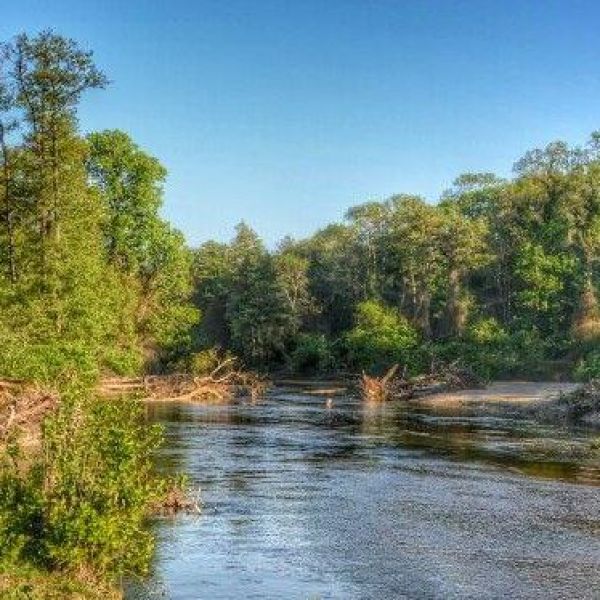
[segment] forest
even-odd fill
[[[249,366],[310,373],[338,370],[379,372],[398,362],[414,373],[425,372],[434,364],[460,361],[487,378],[560,376],[585,380],[600,374],[600,355],[595,349],[600,333],[597,292],[600,245],[600,133],[593,133],[585,146],[571,148],[561,141],[528,152],[514,164],[514,178],[505,180],[490,173],[461,174],[434,205],[419,196],[401,194],[349,208],[342,223],[331,224],[304,241],[285,238],[274,252],[269,252],[250,228],[241,222],[231,243],[207,242],[193,252],[194,301],[202,316],[196,340],[200,347],[220,347],[241,356]]]
[[[205,373],[221,358],[235,355],[244,368],[267,374],[324,375],[365,372],[379,375],[397,362],[411,374],[427,373],[435,365],[459,362],[487,379],[516,377],[588,380],[600,376],[600,310],[598,303],[600,244],[600,132],[576,148],[559,141],[528,152],[515,163],[511,179],[488,173],[464,173],[433,203],[417,195],[399,194],[349,208],[342,222],[328,225],[307,239],[286,238],[270,250],[248,224],[240,222],[230,243],[210,241],[191,249],[181,233],[161,216],[166,168],[120,129],[83,134],[77,120],[81,96],[108,87],[108,79],[95,65],[92,54],[73,41],[48,30],[32,37],[23,33],[0,48],[0,380],[32,383],[61,393],[61,407],[44,429],[41,455],[24,471],[19,443],[9,440],[0,489],[0,565],[28,564],[27,569],[83,569],[112,577],[145,571],[152,544],[144,525],[149,507],[165,489],[151,472],[148,457],[158,443],[158,433],[146,434],[135,405],[98,403],[93,390],[100,378],[161,373]],[[131,555],[132,539],[142,550]]]
[[[600,246],[600,134],[594,132],[584,146],[572,148],[560,141],[530,151],[515,163],[513,179],[502,179],[490,173],[463,173],[433,205],[420,196],[400,194],[349,208],[343,222],[329,225],[305,240],[284,239],[270,252],[249,225],[240,223],[230,244],[208,241],[196,249],[188,247],[181,233],[160,217],[166,169],[119,129],[81,135],[77,122],[77,104],[83,93],[107,86],[107,79],[75,43],[47,32],[35,38],[22,37],[4,47],[0,93],[0,215],[1,376],[51,382],[77,374],[92,380],[100,375],[199,369],[207,351],[232,352],[249,367],[265,371],[324,372],[339,370],[377,370],[399,361],[414,371],[426,370],[433,361],[461,360],[491,377],[542,373],[550,361],[568,376],[588,377],[600,364],[592,344],[600,333],[597,293]]]

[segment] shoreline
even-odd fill
[[[561,395],[571,393],[580,387],[579,383],[565,382],[513,381],[504,381],[500,380],[489,383],[485,388],[475,389],[468,389],[446,392],[436,392],[422,396],[416,401],[420,404],[431,407],[452,407],[467,406],[472,407],[480,405],[502,405],[527,406],[542,403],[547,403],[557,400]]]

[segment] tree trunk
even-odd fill
[[[430,312],[431,298],[429,292],[425,291],[420,294],[417,317],[418,324],[425,339],[429,339],[432,337],[432,333],[430,317]]]
[[[15,246],[13,216],[14,208],[12,196],[11,171],[9,152],[6,140],[6,133],[4,125],[0,122],[0,148],[3,160],[3,176],[4,198],[5,207],[4,214],[5,228],[6,226],[7,246],[8,273],[11,283],[15,283],[17,278],[15,255]]]
[[[449,321],[449,333],[454,336],[459,336],[463,334],[467,318],[467,311],[465,306],[461,301],[461,294],[462,290],[460,273],[458,269],[452,268],[449,273],[449,287],[447,309]]]

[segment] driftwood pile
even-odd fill
[[[400,365],[395,364],[388,370],[384,376],[379,378],[367,375],[363,371],[361,382],[361,389],[363,398],[370,402],[382,402],[388,400],[392,396],[397,396],[399,391],[399,384],[404,381],[404,377],[394,379]]]
[[[0,446],[5,444],[13,433],[19,434],[19,439],[22,444],[29,446],[34,446],[38,443],[41,430],[41,424],[45,417],[58,406],[58,395],[20,381],[12,380],[1,380],[0,385]]]
[[[101,394],[110,397],[119,396],[127,394],[136,394],[144,400],[152,400],[202,402],[220,402],[240,397],[248,397],[253,401],[266,391],[268,384],[265,380],[252,373],[236,370],[233,364],[235,359],[228,359],[218,364],[209,374],[202,376],[195,376],[187,374],[156,375],[130,379],[116,378],[103,380],[100,387]]]
[[[367,375],[363,372],[359,387],[363,398],[370,402],[383,402],[389,400],[408,400],[438,392],[480,388],[484,386],[484,382],[475,374],[471,370],[462,368],[457,363],[453,363],[433,370],[429,374],[411,378],[406,378],[406,369],[398,376],[399,365],[394,365],[381,377],[375,377]]]

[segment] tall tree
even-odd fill
[[[162,187],[166,171],[159,161],[142,150],[124,132],[113,130],[88,135],[90,150],[87,166],[90,178],[99,195],[105,217],[103,224],[103,241],[108,262],[120,273],[123,287],[137,291],[134,311],[132,315],[147,362],[172,361],[177,355],[190,350],[192,343],[192,330],[199,316],[191,304],[192,286],[192,256],[181,234],[170,226],[160,217],[159,210],[162,205]]]

